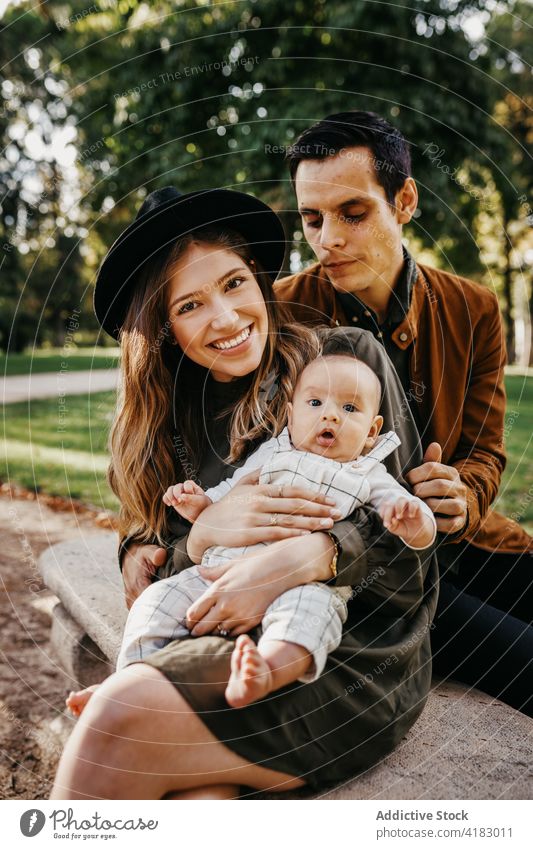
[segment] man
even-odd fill
[[[415,492],[435,511],[441,542],[438,553],[442,582],[433,641],[435,670],[481,688],[533,716],[533,627],[533,575],[532,540],[518,524],[490,511],[505,464],[503,441],[505,394],[503,382],[505,351],[497,300],[491,291],[471,281],[416,263],[402,245],[402,227],[410,221],[417,207],[417,187],[411,175],[409,148],[400,132],[379,116],[364,111],[335,114],[305,130],[289,151],[288,160],[305,237],[319,262],[275,284],[277,298],[290,304],[294,317],[307,323],[355,326],[370,330],[383,343],[399,375],[422,438],[425,462],[407,476]]]

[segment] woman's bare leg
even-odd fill
[[[297,778],[252,764],[232,751],[214,737],[173,685],[156,669],[146,664],[135,664],[108,678],[91,698],[66,745],[58,770],[51,799],[97,798],[106,799],[159,799],[171,793],[223,784],[244,785],[258,789],[282,791],[302,786],[304,782]]]
[[[223,785],[221,784],[192,789],[191,790],[168,794],[164,798],[167,800],[227,800],[239,798],[240,792],[240,787],[235,785]]]

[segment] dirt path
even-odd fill
[[[22,401],[32,398],[65,397],[69,395],[92,393],[117,389],[119,369],[93,369],[72,372],[64,371],[49,373],[10,376],[0,379],[0,403],[4,404]]]
[[[47,798],[63,740],[71,722],[63,716],[63,705],[68,683],[56,666],[49,645],[51,614],[56,599],[43,585],[36,566],[40,554],[48,546],[102,526],[103,517],[98,518],[89,511],[74,512],[58,499],[37,500],[31,495],[2,486],[0,490],[0,523],[2,544],[0,550],[0,751],[0,798],[34,799]]]

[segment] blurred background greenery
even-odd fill
[[[417,258],[474,279],[497,291],[505,323],[509,361],[519,365],[506,379],[509,396],[506,432],[509,461],[497,506],[533,528],[533,498],[526,454],[531,440],[532,382],[522,371],[530,361],[533,302],[532,120],[533,5],[530,0],[411,0],[404,4],[381,0],[256,0],[172,0],[82,0],[75,2],[0,0],[0,352],[0,366],[4,375],[56,370],[67,353],[69,370],[110,366],[117,361],[112,341],[99,332],[92,313],[92,285],[101,258],[151,190],[171,183],[184,192],[212,185],[251,191],[273,205],[282,217],[288,238],[285,271],[297,270],[311,258],[302,236],[283,153],[305,127],[329,113],[351,109],[373,109],[400,127],[411,144],[414,172],[420,191],[420,208],[404,237]],[[113,392],[69,398],[69,432],[57,430],[57,398],[5,406],[1,479],[106,507],[117,507],[105,481],[106,441],[114,403]],[[96,359],[94,345],[107,346]]]
[[[281,214],[291,241],[285,267],[295,270],[310,258],[301,234],[282,152],[304,127],[329,113],[354,108],[375,110],[397,124],[411,142],[415,174],[421,190],[420,210],[405,236],[417,257],[476,279],[497,291],[505,319],[510,362],[529,360],[533,246],[530,205],[533,168],[529,147],[533,136],[531,79],[533,7],[530,0],[412,0],[405,4],[367,0],[314,0],[239,2],[108,0],[34,3],[0,0],[0,64],[3,68],[0,116],[0,275],[0,348],[16,351],[44,344],[62,346],[73,309],[81,310],[75,342],[108,344],[97,332],[91,309],[92,280],[106,249],[135,212],[146,193],[168,183],[185,191],[212,185],[249,190],[271,203]]]

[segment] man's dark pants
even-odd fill
[[[464,543],[457,552],[458,574],[452,574],[451,570],[441,574],[440,593],[432,640],[434,672],[439,676],[453,678],[498,698],[533,717],[533,557],[530,553],[516,555],[488,552]]]

